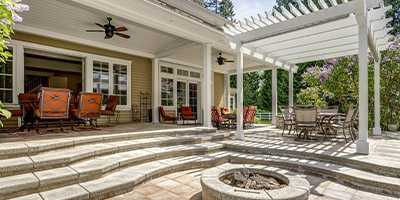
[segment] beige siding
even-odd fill
[[[60,48],[94,54],[104,56],[122,59],[127,60],[132,62],[131,72],[132,72],[131,90],[132,104],[139,105],[139,100],[140,92],[149,93],[151,96],[152,88],[152,63],[151,59],[136,56],[103,49],[97,48],[76,43],[68,42],[35,35],[25,33],[17,32],[13,38],[13,39],[23,41],[29,42]],[[132,119],[130,111],[121,113],[120,121],[129,121]],[[10,123],[16,120],[10,120],[9,124]]]
[[[224,74],[220,73],[214,73],[214,102],[215,106],[223,107],[224,105]]]

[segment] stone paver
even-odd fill
[[[163,200],[176,198],[173,200],[201,200],[201,187],[199,178],[203,170],[191,170],[180,172],[162,177],[162,178],[155,179],[138,186],[131,192],[111,198],[110,200]],[[355,190],[349,187],[314,176],[303,176],[311,183],[311,191],[310,200],[399,200],[396,198]],[[172,182],[175,187],[170,187]],[[193,183],[188,185],[187,182]]]

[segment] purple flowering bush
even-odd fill
[[[13,32],[13,25],[18,22],[22,22],[22,18],[18,13],[24,12],[29,10],[29,6],[21,3],[21,0],[0,0],[0,63],[4,63],[11,56],[10,54],[7,50],[7,42],[10,38]]]

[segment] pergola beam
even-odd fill
[[[252,30],[235,36],[236,40],[240,41],[244,44],[273,36],[290,32],[309,27],[315,26],[315,24],[319,24],[331,21],[345,17],[352,13],[355,13],[356,11],[355,5],[357,1],[351,1],[351,2],[338,5],[337,6],[321,10],[317,12],[313,12],[309,14],[297,17],[290,20],[283,21],[279,23],[274,24],[261,28]],[[372,8],[379,7],[379,3],[374,0],[367,0],[367,8]]]

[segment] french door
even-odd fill
[[[189,93],[188,97],[189,101],[189,106],[191,107],[194,114],[194,115],[198,117],[199,120],[199,113],[200,93],[199,89],[200,91],[199,83],[197,82],[189,82]]]

